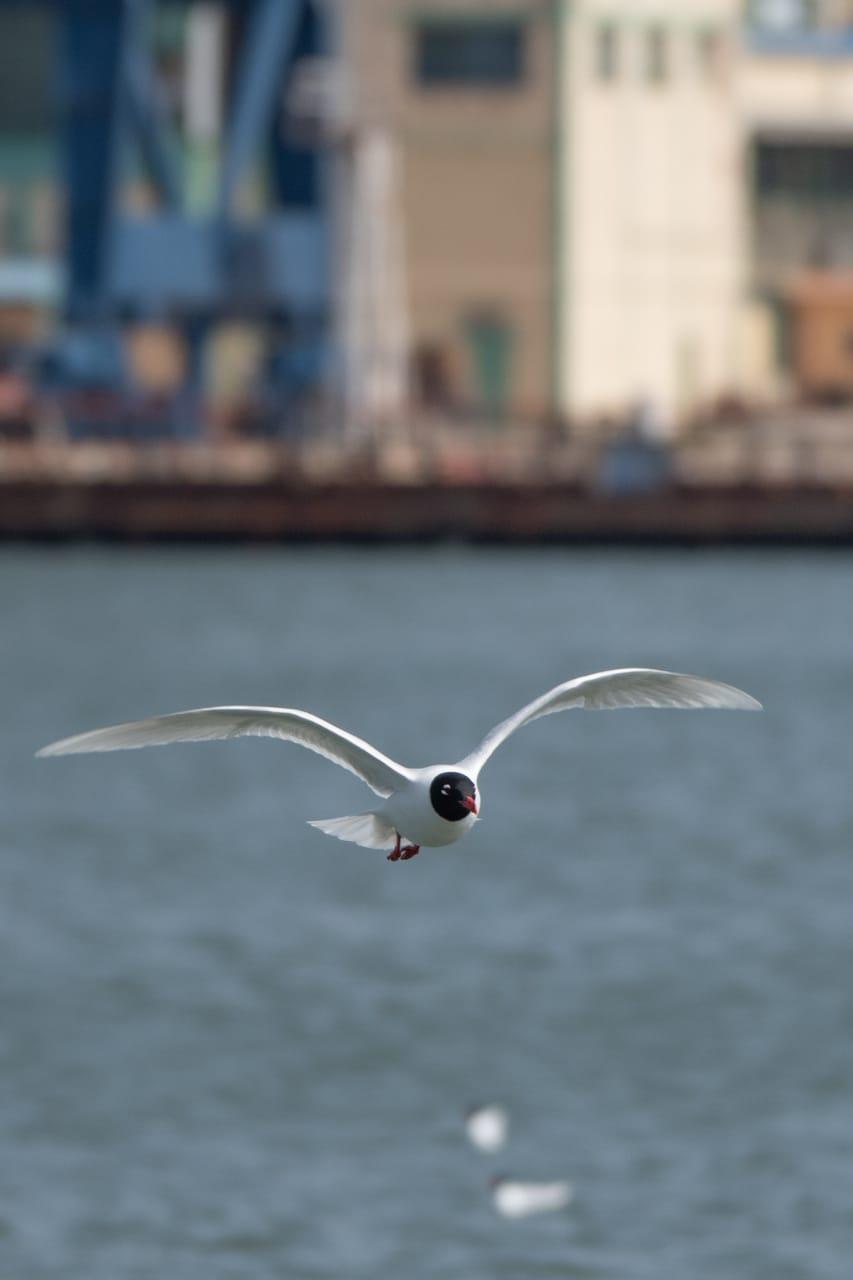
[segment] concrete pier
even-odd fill
[[[256,481],[95,480],[0,481],[0,538],[7,540],[203,541],[207,540],[392,543],[455,539],[484,543],[516,543],[708,545],[719,544],[853,544],[853,488],[788,486],[768,488],[672,486],[654,493],[615,496],[596,493],[575,484],[478,482],[401,484],[384,481],[289,481],[285,478]]]

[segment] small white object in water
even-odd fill
[[[491,1179],[493,1201],[496,1209],[504,1218],[517,1219],[545,1212],[563,1209],[572,1201],[574,1193],[572,1184],[567,1181],[539,1182],[523,1182],[503,1176]]]
[[[506,1142],[509,1120],[508,1111],[499,1105],[474,1106],[468,1111],[465,1122],[467,1135],[472,1144],[484,1152],[491,1153],[498,1151]]]

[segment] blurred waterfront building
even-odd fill
[[[853,4],[848,0],[672,0],[542,0],[538,2],[361,0],[347,8],[348,54],[362,90],[358,108],[366,120],[380,120],[399,137],[405,171],[405,223],[415,386],[423,405],[502,417],[567,419],[581,427],[650,404],[663,431],[725,400],[853,394]]]
[[[403,177],[403,219],[413,395],[420,411],[460,413],[490,419],[541,417],[550,408],[555,374],[553,250],[555,205],[555,86],[558,67],[552,4],[537,0],[515,0],[511,6],[492,0],[414,4],[409,0],[345,0],[340,6],[343,53],[353,70],[355,123],[359,130],[383,129],[397,140]]]
[[[853,396],[853,0],[469,0],[330,0],[320,8],[335,21],[337,60],[310,62],[282,95],[301,99],[309,140],[321,135],[334,166],[327,178],[336,227],[333,312],[325,318],[339,355],[324,367],[332,404],[352,434],[370,433],[370,422],[457,417],[497,424],[506,421],[570,422],[580,433],[631,413],[664,434],[726,399]],[[59,305],[62,284],[56,29],[49,4],[0,4],[0,340],[30,340]],[[153,51],[162,104],[183,164],[183,201],[190,216],[209,216],[221,185],[227,89],[251,4],[153,2]],[[316,356],[260,339],[248,314],[211,317],[203,373],[206,388],[219,403],[262,402],[265,429],[277,430],[276,387],[317,376]],[[187,335],[178,323],[137,325],[125,345],[135,377],[158,392],[180,385],[187,371]],[[239,216],[257,215],[275,178],[253,163],[232,193]],[[123,178],[122,207],[145,214],[154,207],[150,184],[132,159]]]
[[[766,0],[753,6],[751,27],[748,32],[739,106],[740,123],[747,146],[750,203],[749,286],[752,300],[754,349],[764,351],[763,370],[755,369],[753,383],[787,386],[816,399],[850,399],[853,395],[853,3],[849,0],[786,0]]]
[[[742,16],[739,0],[628,0],[617,9],[607,0],[526,0],[522,3],[437,0],[423,7],[404,0],[361,0],[346,9],[346,54],[354,69],[357,111],[365,122],[381,120],[400,140],[405,176],[405,234],[415,390],[422,407],[499,418],[567,420],[583,426],[649,403],[663,429],[723,396],[747,389],[753,371],[744,361],[741,332],[748,275],[745,170],[738,103]]]
[[[559,162],[561,232],[557,242],[559,407],[569,417],[587,420],[601,414],[620,415],[631,402],[652,402],[665,430],[743,384],[738,323],[745,282],[744,207],[738,108],[740,7],[736,0],[638,0],[615,7],[610,0],[577,0],[564,20]]]

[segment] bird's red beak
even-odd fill
[[[467,796],[462,798],[461,802],[464,807],[470,811],[473,815],[477,815],[478,809],[476,800],[473,797]]]

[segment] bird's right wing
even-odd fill
[[[386,798],[412,778],[411,771],[382,754],[365,741],[305,711],[278,708],[237,706],[198,709],[118,725],[85,733],[56,742],[37,752],[38,757],[139,748],[145,746],[232,738],[244,735],[275,738],[299,744],[329,759],[358,776],[377,794]]]
[[[735,687],[705,678],[653,669],[630,668],[601,672],[573,679],[548,691],[493,728],[478,746],[458,767],[474,777],[501,743],[522,726],[540,717],[571,708],[602,710],[629,708],[729,709],[761,710],[761,703]]]

